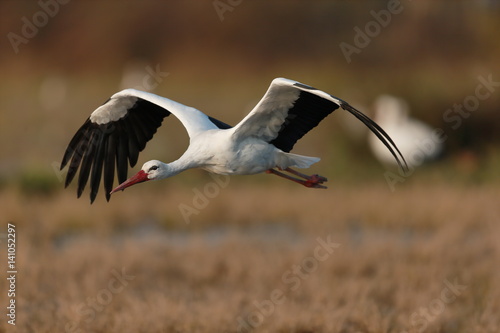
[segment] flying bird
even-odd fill
[[[72,138],[61,161],[61,170],[69,163],[65,186],[70,184],[79,170],[77,196],[80,197],[90,177],[90,197],[91,203],[95,200],[103,174],[105,194],[108,201],[113,193],[138,183],[168,178],[188,169],[201,168],[213,173],[227,175],[246,175],[264,173],[274,174],[311,188],[327,188],[322,184],[328,180],[320,175],[308,176],[290,168],[307,168],[321,159],[290,153],[296,142],[317,125],[327,116],[339,107],[349,112],[365,124],[387,148],[402,169],[407,169],[404,157],[386,132],[371,119],[342,100],[310,86],[284,78],[275,78],[266,93],[252,111],[234,127],[207,115],[196,109],[154,94],[134,89],[125,89],[115,94],[94,111]],[[138,160],[138,156],[161,125],[163,120],[172,114],[178,118],[188,133],[190,140],[189,147],[180,158],[170,163],[153,160],[146,162],[138,173],[127,180],[128,165],[133,168]],[[115,170],[120,185],[113,189]]]

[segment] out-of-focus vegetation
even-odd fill
[[[392,194],[385,185],[334,186],[326,191],[306,191],[289,183],[262,187],[232,183],[197,214],[191,216],[188,225],[179,215],[178,203],[192,205],[193,191],[184,185],[168,186],[153,193],[144,187],[113,198],[109,205],[99,201],[90,207],[86,200],[75,200],[73,193],[60,192],[51,197],[30,197],[26,208],[22,193],[0,194],[3,215],[8,216],[17,227],[18,251],[17,330],[43,332],[378,332],[498,332],[500,304],[499,266],[495,264],[500,260],[498,190],[495,186],[446,186],[435,184],[405,185]],[[337,246],[317,253],[318,239]],[[284,293],[276,303],[268,303],[276,289]],[[117,272],[129,278],[116,282]],[[3,319],[0,330],[12,328]],[[204,188],[201,180],[196,188]],[[1,284],[0,292],[7,295]]]

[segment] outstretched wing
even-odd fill
[[[273,80],[267,92],[251,112],[239,123],[234,127],[234,135],[244,137],[249,136],[258,137],[272,144],[285,152],[290,152],[296,142],[317,125],[327,116],[339,107],[351,113],[369,128],[389,150],[403,170],[407,169],[406,161],[393,141],[385,131],[370,118],[344,101],[317,89],[289,79],[279,78]]]
[[[104,186],[106,193],[106,199],[109,201],[116,171],[119,184],[127,179],[128,164],[132,168],[137,162],[139,153],[145,148],[147,142],[153,137],[164,118],[172,113],[182,122],[190,137],[200,131],[228,126],[220,121],[212,118],[195,109],[156,95],[132,89],[128,89],[115,94],[104,104],[95,110],[76,133],[70,142],[66,150],[61,163],[61,170],[69,163],[65,184],[66,187],[71,183],[79,170],[77,195],[80,197],[90,177],[90,198],[93,203],[98,192],[102,174],[104,174]]]

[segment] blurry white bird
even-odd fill
[[[233,127],[206,115],[198,110],[150,93],[132,89],[127,89],[113,95],[106,103],[95,110],[74,136],[65,152],[61,165],[61,170],[70,162],[65,184],[69,185],[80,167],[77,195],[81,195],[90,176],[91,202],[95,200],[103,172],[107,201],[111,194],[137,183],[170,177],[190,168],[201,168],[213,173],[228,175],[234,174],[245,175],[265,172],[277,175],[311,188],[327,188],[322,185],[328,179],[318,175],[308,176],[291,169],[291,167],[306,168],[321,159],[314,157],[309,157],[289,153],[296,142],[328,115],[340,107],[349,112],[364,123],[384,144],[403,169],[407,167],[403,157],[390,137],[371,119],[342,100],[309,86],[282,77],[273,80],[267,92],[256,106],[240,123]],[[176,116],[187,130],[190,140],[189,149],[177,160],[168,164],[155,160],[146,162],[136,175],[127,180],[127,163],[132,167],[137,163],[139,152],[143,150],[165,118],[172,114]],[[115,165],[120,186],[112,190],[115,171]],[[297,177],[284,174],[283,169]]]
[[[409,116],[409,108],[407,103],[402,99],[387,95],[380,95],[375,102],[375,114],[374,119],[380,126],[384,128],[388,135],[396,141],[403,156],[407,157],[408,166],[413,168],[419,166],[423,163],[437,158],[443,149],[442,141],[436,137],[436,133],[431,127],[424,123]],[[369,146],[377,159],[384,164],[395,164],[393,157],[387,150],[384,145],[380,144],[380,140],[374,135],[371,132],[368,137]]]

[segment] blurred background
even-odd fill
[[[115,92],[126,87],[139,87],[194,107],[232,124],[237,122],[257,103],[274,77],[287,77],[322,89],[351,103],[369,115],[374,116],[373,104],[379,95],[390,94],[406,100],[412,116],[445,131],[448,173],[462,167],[466,169],[465,178],[495,177],[491,165],[498,153],[500,118],[496,116],[500,97],[495,91],[471,111],[446,115],[446,111],[476,92],[480,76],[498,82],[500,45],[493,36],[499,25],[497,3],[489,1],[402,2],[391,13],[385,1],[361,1],[354,4],[343,1],[322,1],[312,4],[301,1],[264,3],[259,1],[229,4],[214,2],[150,2],[146,4],[132,1],[95,3],[73,2],[55,5],[48,1],[47,9],[35,2],[22,1],[15,3],[2,1],[2,49],[0,63],[3,79],[1,93],[1,153],[0,178],[3,184],[27,172],[43,172],[53,174],[51,163],[59,160],[72,135],[94,109]],[[356,178],[375,169],[373,176],[378,177],[383,169],[374,161],[364,139],[366,133],[350,128],[359,124],[337,113],[295,149],[302,154],[322,154],[324,162],[316,168],[334,168],[335,178]],[[147,152],[167,161],[186,147],[173,144],[165,145],[168,130],[163,130],[160,138],[151,142]],[[24,136],[16,135],[22,129]]]
[[[475,230],[479,238],[498,234],[498,207],[500,155],[500,42],[500,2],[492,0],[460,1],[193,1],[41,1],[0,1],[0,193],[1,227],[10,222],[18,225],[20,270],[26,275],[20,294],[21,325],[34,332],[52,331],[53,326],[71,332],[85,325],[92,331],[126,331],[118,319],[111,321],[102,316],[87,324],[73,308],[105,286],[111,268],[125,267],[153,290],[162,290],[161,299],[151,299],[145,290],[121,298],[122,302],[169,308],[163,299],[170,299],[163,282],[173,276],[189,276],[198,266],[178,267],[176,273],[159,269],[149,276],[139,277],[148,270],[135,251],[144,250],[150,257],[173,251],[189,261],[217,268],[198,279],[173,280],[199,286],[206,277],[209,290],[218,290],[209,279],[224,277],[231,282],[234,266],[227,262],[207,262],[200,253],[224,256],[230,251],[237,262],[256,244],[265,248],[253,264],[267,268],[265,257],[286,260],[276,271],[276,276],[313,249],[315,237],[335,234],[345,250],[344,259],[365,267],[355,271],[333,265],[321,281],[352,281],[359,277],[378,277],[371,253],[380,248],[380,230],[394,247],[401,246],[420,255],[420,240],[432,241],[438,252]],[[413,166],[406,176],[377,154],[364,127],[339,109],[297,144],[293,152],[323,159],[306,172],[324,174],[329,180],[327,191],[311,191],[266,175],[234,177],[198,206],[195,197],[215,181],[203,171],[189,171],[165,181],[138,186],[116,195],[107,204],[101,190],[94,205],[89,204],[87,191],[77,200],[75,183],[64,189],[65,170],[59,172],[59,164],[69,140],[94,109],[119,90],[131,87],[150,91],[198,109],[233,126],[254,107],[275,77],[285,77],[308,84],[345,100],[379,122],[399,144],[410,140],[405,155]],[[176,119],[166,119],[130,174],[150,158],[170,162],[182,154],[189,142],[186,134]],[[298,316],[259,323],[253,329],[320,331],[329,327],[340,332],[369,317],[345,310],[330,326],[326,316],[314,321]],[[394,331],[407,327],[410,313],[433,298],[432,293],[426,302],[402,305],[392,297],[367,303],[389,308],[381,316],[391,324],[366,324],[366,331]],[[256,279],[242,283],[241,298],[227,304],[218,323],[227,331],[238,331],[237,316],[251,312]],[[161,312],[141,324],[144,331],[211,331],[217,324],[201,324],[180,310],[184,316],[166,320]],[[442,330],[498,327],[498,321],[471,325],[466,319],[486,315],[466,306],[431,323]],[[387,108],[403,109],[403,123],[383,123],[376,102],[382,94],[393,96],[400,104],[385,104]],[[443,267],[442,278],[414,281],[439,288],[444,277],[457,276],[463,261],[450,252],[451,271],[441,261],[423,260],[431,267]],[[499,259],[499,246],[485,241],[465,254],[468,264],[478,258]],[[488,303],[493,291],[469,295],[469,300],[484,300],[484,312],[499,306]],[[102,312],[138,316],[136,310],[122,309],[115,301]],[[499,273],[486,270],[478,277],[471,273],[465,277],[471,285]],[[61,292],[55,285],[72,278],[79,288]],[[177,303],[196,307],[196,298],[175,295]],[[425,128],[419,142],[404,136],[415,128]],[[429,234],[448,235],[452,224],[462,229],[440,242]],[[81,265],[87,267],[87,283],[81,283]],[[56,289],[38,295],[41,283]],[[106,254],[100,266],[93,261],[101,252]],[[60,273],[52,281],[46,267]],[[314,297],[293,302],[306,306]],[[419,121],[412,128],[406,114]],[[375,234],[363,234],[361,229],[378,230]],[[346,302],[364,300],[351,295]],[[426,157],[426,151],[434,149],[439,152]],[[282,313],[294,313],[284,304]],[[395,261],[402,263],[409,258],[402,256]],[[266,290],[258,300],[270,296]]]

